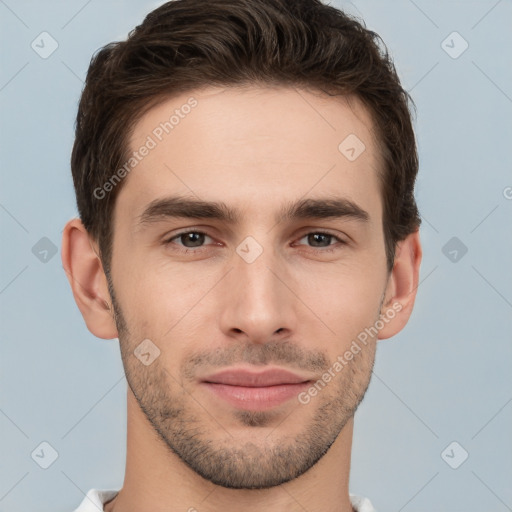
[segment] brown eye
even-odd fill
[[[196,232],[190,232],[179,235],[179,239],[184,246],[189,248],[192,247],[196,247],[201,246],[204,242],[205,234]]]
[[[346,243],[341,239],[332,234],[328,233],[320,232],[312,232],[302,237],[299,241],[307,239],[307,244],[314,248],[325,248],[330,247],[336,244],[331,243],[333,240],[342,244]]]
[[[313,233],[308,235],[307,234],[308,243],[315,247],[325,247],[330,245],[331,240],[334,236],[323,233]]]
[[[210,239],[210,243],[213,241],[210,236],[202,232],[196,231],[186,231],[173,236],[165,241],[163,245],[175,245],[182,248],[187,249],[201,248],[205,245],[206,239]]]

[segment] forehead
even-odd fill
[[[127,213],[136,215],[150,202],[167,194],[193,196],[208,200],[222,200],[241,208],[279,208],[284,200],[295,200],[300,197],[337,193],[350,199],[367,202],[367,209],[379,216],[380,200],[378,174],[381,164],[370,115],[357,98],[327,96],[322,93],[283,87],[257,87],[231,88],[211,87],[182,94],[166,100],[149,110],[135,125],[130,140],[130,154],[135,165],[130,166],[117,202],[125,205]]]

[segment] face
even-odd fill
[[[131,391],[152,426],[171,451],[198,474],[219,485],[234,488],[263,488],[279,485],[304,473],[324,455],[353,415],[369,384],[377,338],[369,336],[352,358],[347,355],[358,335],[379,320],[388,278],[382,224],[382,205],[378,177],[380,162],[369,115],[358,102],[287,88],[209,88],[178,96],[150,110],[134,127],[130,148],[141,156],[127,177],[116,201],[110,283],[124,367]]]

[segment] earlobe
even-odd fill
[[[96,247],[82,223],[79,219],[72,219],[66,225],[63,231],[62,244],[62,263],[72,289],[73,296],[90,332],[99,338],[110,339],[118,337],[117,331],[110,301],[111,301],[106,278],[101,261],[97,253]]]
[[[419,229],[398,243],[396,248],[394,265],[389,277],[381,313],[381,318],[388,320],[378,334],[378,339],[385,339],[394,336],[404,328],[408,321],[412,312],[419,282],[419,273],[422,256],[422,250],[419,235]]]

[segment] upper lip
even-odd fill
[[[235,386],[254,387],[261,387],[290,384],[294,384],[306,382],[311,379],[309,379],[284,369],[275,368],[257,372],[241,369],[227,369],[211,375],[203,379],[203,382],[222,384]]]

